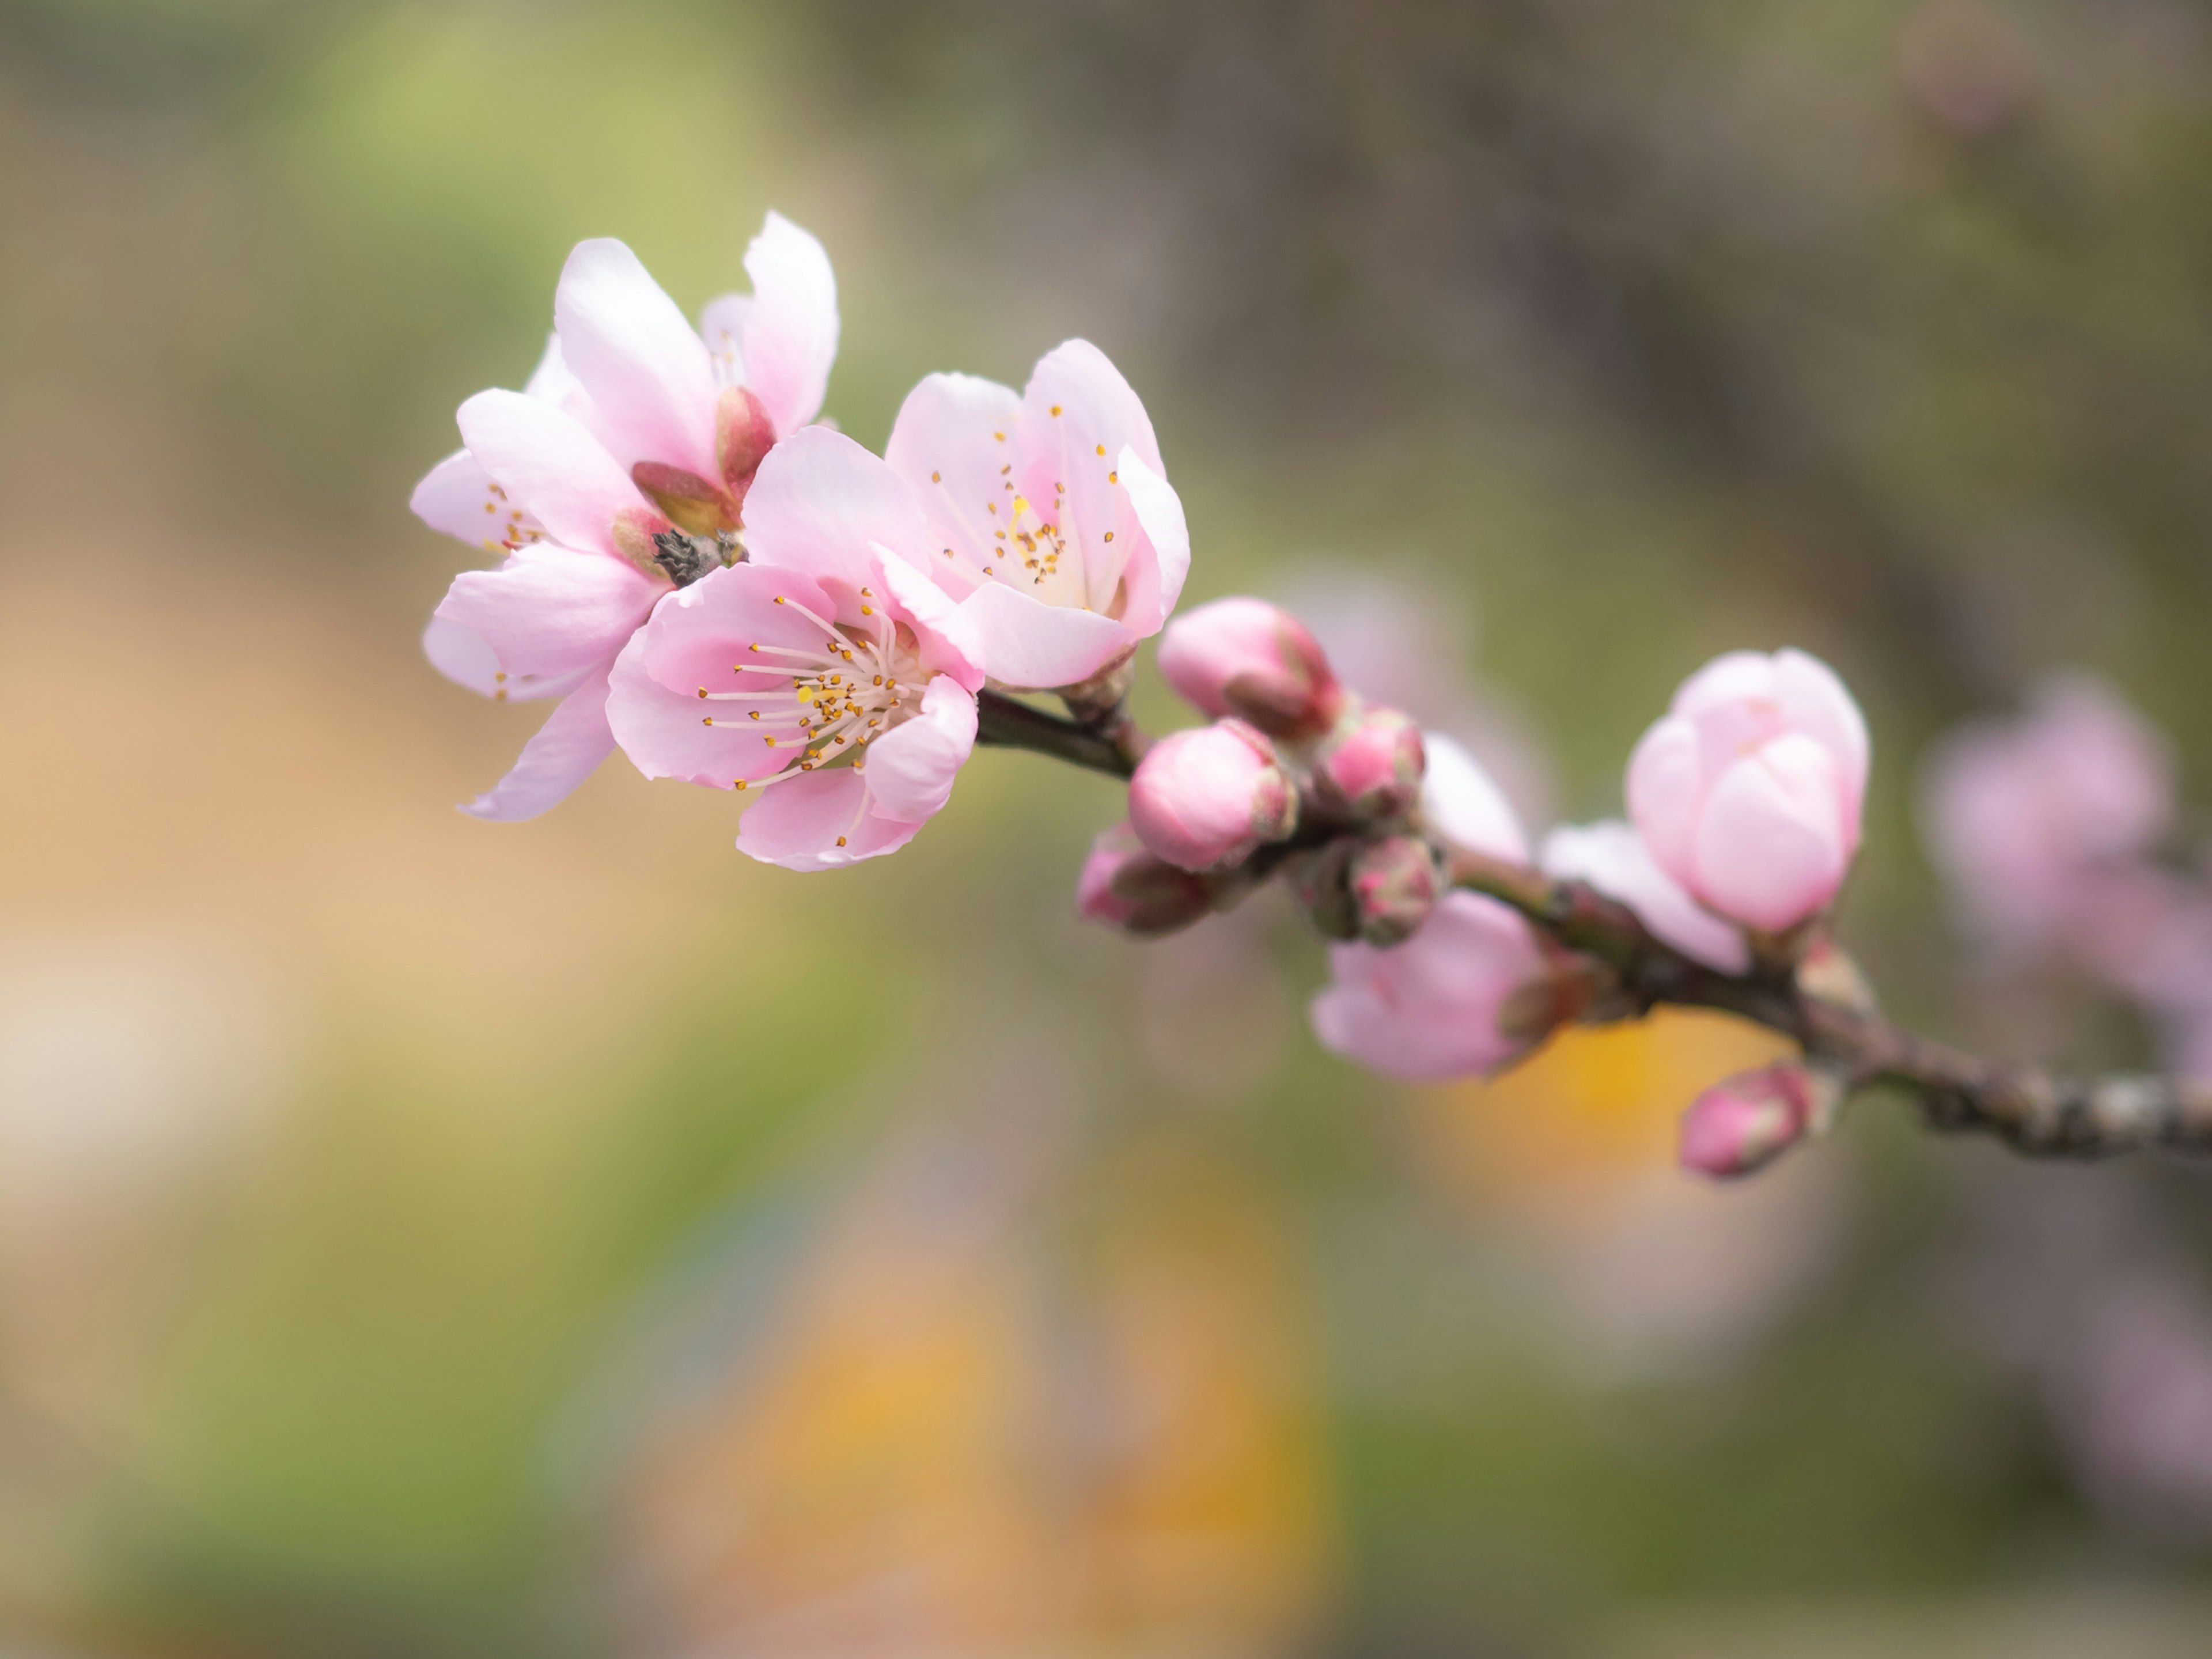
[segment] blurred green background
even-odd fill
[[[872,447],[918,375],[954,367],[1011,381],[1069,334],[1103,345],[1146,397],[1195,535],[1190,598],[1258,590],[1370,618],[1370,659],[1464,724],[1536,821],[1618,811],[1620,764],[1678,679],[1717,649],[1797,642],[1830,658],[1867,704],[1877,752],[1868,850],[1844,925],[1897,1012],[1957,1038],[2097,1063],[2145,1057],[2123,1010],[1997,995],[1960,966],[1912,830],[1913,763],[1932,735],[2063,664],[2104,672],[2173,732],[2200,799],[2212,720],[2212,24],[2183,0],[1177,3],[0,0],[0,1648],[82,1655],[2194,1656],[2212,1645],[2212,1344],[2204,1180],[2171,1165],[2029,1170],[1981,1146],[1926,1144],[1887,1102],[1759,1182],[1709,1191],[1668,1168],[1672,1116],[1703,1083],[1770,1052],[1759,1035],[1689,1017],[1568,1038],[1497,1086],[1401,1091],[1321,1056],[1302,1019],[1322,954],[1272,902],[1148,947],[1078,926],[1071,885],[1116,792],[1023,754],[984,753],[912,848],[842,876],[798,878],[739,858],[726,798],[639,780],[619,758],[548,818],[489,827],[452,811],[503,770],[535,715],[472,700],[420,659],[420,626],[465,555],[405,512],[464,396],[527,374],[574,240],[622,236],[688,311],[728,288],[769,206],[817,232],[836,263],[845,329],[828,412]],[[825,1021],[809,974],[860,959],[878,989]]]

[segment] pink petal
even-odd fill
[[[425,653],[434,666],[452,681],[485,696],[518,702],[564,696],[580,684],[588,669],[550,678],[518,678],[504,671],[492,648],[479,635],[465,626],[434,616],[422,637]]]
[[[1741,702],[1776,702],[1774,659],[1765,653],[1746,649],[1726,653],[1705,665],[1678,688],[1668,712],[1692,718],[1716,708]]]
[[[410,507],[430,527],[495,554],[507,550],[504,543],[526,539],[532,532],[542,536],[544,528],[535,517],[510,504],[470,451],[463,448],[438,464],[416,487]]]
[[[920,507],[897,473],[854,441],[826,428],[809,426],[777,444],[762,463],[744,501],[744,538],[750,562],[805,572],[823,583],[842,603],[871,583],[875,547],[879,545],[920,569],[926,569],[930,538]]]
[[[559,703],[539,730],[526,745],[515,765],[494,789],[460,808],[465,813],[495,822],[521,822],[543,813],[571,794],[613,750],[613,738],[606,720],[608,671],[596,669]]]
[[[1164,477],[1147,465],[1129,446],[1121,451],[1119,471],[1129,517],[1135,519],[1133,544],[1122,573],[1127,592],[1120,617],[1139,637],[1148,636],[1164,625],[1177,605],[1190,563],[1190,538],[1180,497]]]
[[[1670,714],[1655,722],[1636,745],[1629,763],[1626,787],[1628,811],[1654,860],[1673,878],[1688,887],[1693,866],[1692,843],[1704,791],[1699,740],[1696,727],[1686,718]]]
[[[556,295],[556,325],[566,367],[588,393],[617,459],[624,470],[641,460],[678,467],[708,478],[718,476],[714,419],[719,391],[707,346],[627,246],[611,238],[580,242],[566,263]]]
[[[607,719],[614,738],[641,774],[650,779],[670,778],[726,790],[740,780],[757,781],[783,770],[798,753],[798,740],[770,749],[763,732],[730,706],[703,702],[693,694],[672,692],[647,672],[645,660],[646,638],[641,631],[615,662],[607,702]]]
[[[1091,677],[1137,642],[1138,635],[1121,623],[1093,612],[1048,605],[1015,587],[994,582],[978,588],[960,605],[981,645],[984,667],[994,680],[1010,688],[1044,690],[1073,684]]]
[[[1322,1047],[1377,1072],[1412,1080],[1439,1080],[1484,1073],[1515,1058],[1527,1044],[1499,1030],[1499,1018],[1513,992],[1543,971],[1543,959],[1525,922],[1508,907],[1487,898],[1459,890],[1448,895],[1413,938],[1386,951],[1364,945],[1337,945],[1330,951],[1333,981],[1310,1004],[1311,1020]]]
[[[1704,908],[1657,866],[1632,825],[1615,819],[1585,826],[1559,825],[1545,838],[1540,858],[1541,868],[1556,878],[1583,880],[1604,895],[1629,906],[1656,937],[1698,962],[1725,974],[1741,975],[1751,963],[1748,945],[1739,930]]]
[[[1837,800],[1841,787],[1834,762],[1816,741],[1800,733],[1777,739],[1731,767],[1714,783],[1695,836],[1693,892],[1706,906],[1747,926],[1782,932],[1826,906],[1838,889],[1850,863],[1838,830]]]
[[[895,611],[916,631],[922,665],[935,673],[948,675],[970,693],[982,690],[985,678],[982,648],[971,617],[924,575],[903,561],[879,550],[874,571],[881,589],[891,597]]]
[[[821,407],[838,345],[840,325],[834,271],[818,240],[772,210],[746,253],[744,265],[754,283],[754,300],[744,318],[739,338],[744,383],[768,409],[779,436],[788,436],[814,419]]]
[[[644,575],[624,561],[541,542],[525,545],[496,570],[465,572],[455,579],[436,617],[471,630],[491,650],[501,669],[517,679],[556,678],[610,661],[647,616],[667,584]]]
[[[717,384],[722,387],[746,385],[743,347],[744,332],[755,303],[753,296],[732,293],[718,296],[708,303],[702,312],[700,332],[708,349]]]
[[[1863,713],[1839,677],[1824,661],[1800,650],[1787,647],[1775,654],[1774,690],[1788,728],[1808,734],[1820,743],[1836,763],[1844,791],[1846,854],[1856,850],[1860,811],[1870,762],[1870,743]]]
[[[580,548],[619,556],[611,535],[614,519],[625,508],[646,509],[646,504],[622,465],[575,417],[540,399],[506,390],[480,392],[462,405],[457,418],[466,446],[488,474],[507,490],[512,506],[536,517],[553,539]]]
[[[907,395],[885,451],[886,462],[908,483],[920,501],[928,526],[933,574],[955,596],[963,596],[983,579],[978,573],[996,560],[988,507],[1002,500],[1001,468],[1012,464],[1011,440],[1023,417],[1020,395],[995,382],[962,374],[934,374],[925,378]]]
[[[1109,610],[1133,547],[1125,538],[1125,498],[1118,477],[1121,453],[1128,447],[1155,475],[1163,473],[1156,438],[1141,402],[1103,353],[1086,341],[1071,339],[1041,359],[1023,396],[1022,421],[1012,460],[1018,489],[1049,517],[1055,501],[1060,532],[1080,552],[1088,605],[1097,611]]]
[[[788,684],[791,659],[768,647],[819,652],[828,637],[815,618],[830,619],[834,607],[822,588],[802,573],[744,563],[714,570],[700,581],[672,593],[655,611],[647,629],[647,667],[655,681],[670,692],[696,700],[698,692],[756,690]],[[693,708],[694,716],[717,713],[716,709]]]
[[[972,752],[978,725],[974,696],[946,676],[938,676],[925,690],[921,712],[868,745],[865,766],[866,783],[878,811],[888,817],[915,823],[933,815],[945,805],[958,771]]]
[[[1422,822],[1452,852],[1462,852],[1525,863],[1529,854],[1525,832],[1504,794],[1474,757],[1454,739],[1436,732],[1422,734],[1427,760],[1419,805]]]
[[[921,823],[895,820],[873,811],[863,777],[850,767],[838,767],[776,783],[747,810],[740,823],[737,848],[760,860],[803,872],[835,868],[898,850],[917,834]]]
[[[558,332],[550,333],[538,363],[523,388],[525,394],[554,404],[576,415],[589,401],[588,393],[568,368],[562,349]]]

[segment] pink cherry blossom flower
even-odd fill
[[[901,407],[885,457],[921,499],[932,531],[934,579],[972,615],[991,678],[1011,688],[1048,689],[1076,684],[1109,667],[1162,627],[1177,601],[1190,560],[1182,505],[1165,477],[1152,427],[1139,399],[1104,355],[1087,342],[1073,339],[1040,360],[1024,393],[974,376],[935,374],[921,381]]]
[[[745,258],[757,294],[712,302],[702,339],[621,242],[585,241],[570,255],[556,296],[556,334],[525,392],[480,392],[459,413],[465,448],[438,465],[415,490],[412,507],[428,525],[507,557],[499,568],[459,576],[425,635],[426,654],[450,678],[500,700],[564,699],[503,781],[464,810],[507,822],[537,816],[569,794],[614,747],[605,714],[609,672],[617,656],[670,587],[719,564],[732,546],[746,489],[767,448],[817,413],[838,337],[834,280],[817,242],[773,213]]]
[[[1782,933],[1825,908],[1840,889],[1857,847],[1870,749],[1863,717],[1847,690],[1827,665],[1800,650],[1786,649],[1771,656],[1749,651],[1729,653],[1708,664],[1678,690],[1669,712],[1646,732],[1632,757],[1626,781],[1630,814],[1656,864],[1706,908],[1754,928]]]
[[[1548,969],[1546,959],[1528,925],[1516,911],[1494,900],[1462,890],[1447,893],[1412,939],[1388,949],[1358,942],[1331,947],[1332,982],[1315,997],[1310,1008],[1314,1028],[1323,1048],[1377,1072],[1409,1080],[1442,1080],[1495,1070],[1527,1052],[1549,1028],[1531,1029],[1515,1017],[1523,988],[1540,983]]]
[[[1750,965],[1750,948],[1741,930],[1705,909],[1658,866],[1633,827],[1621,820],[1607,820],[1584,826],[1562,825],[1553,830],[1543,841],[1539,860],[1546,872],[1558,878],[1582,880],[1601,894],[1630,907],[1654,936],[1692,958],[1727,975],[1741,975]]]
[[[2173,815],[2173,759],[2166,740],[2108,685],[2086,674],[2049,679],[2037,689],[2027,714],[2014,720],[1984,720],[1962,727],[1936,748],[1923,769],[1922,818],[1929,850],[1973,930],[1996,944],[2017,949],[2077,942],[2077,936],[2142,909],[2164,909],[2160,893],[2148,907],[2128,904],[2126,867],[2166,833]]]
[[[1147,849],[1173,866],[1193,872],[1218,869],[1240,862],[1261,844],[1285,838],[1296,826],[1298,792],[1279,764],[1273,745],[1265,734],[1239,720],[1224,720],[1207,726],[1177,732],[1155,744],[1138,767],[1129,786],[1129,823]]]
[[[1315,738],[1329,730],[1343,705],[1344,693],[1315,638],[1294,616],[1260,599],[1234,597],[1212,601],[1172,620],[1163,631],[1156,661],[1162,677],[1179,696],[1211,718],[1241,717],[1273,738],[1296,741]]]
[[[963,615],[923,573],[928,536],[911,494],[879,459],[836,432],[817,427],[779,444],[762,464],[746,503],[748,562],[719,568],[667,599],[623,651],[614,668],[607,716],[623,750],[645,774],[763,795],[743,817],[738,847],[756,858],[799,871],[837,867],[896,850],[943,806],[975,741],[981,674]]]

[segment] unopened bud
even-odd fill
[[[1411,717],[1389,708],[1367,708],[1343,724],[1322,750],[1316,776],[1330,796],[1355,815],[1371,819],[1389,818],[1410,810],[1419,798],[1426,763],[1421,732]]]
[[[1684,1167],[1719,1179],[1745,1176],[1767,1164],[1813,1129],[1824,1127],[1842,1098],[1841,1080],[1792,1061],[1737,1073],[1701,1093],[1681,1118],[1678,1158]]]
[[[1386,947],[1406,940],[1427,920],[1446,885],[1436,854],[1427,842],[1412,836],[1391,836],[1362,845],[1351,860],[1347,884],[1355,908],[1358,935],[1370,944]]]
[[[1292,740],[1318,737],[1335,722],[1344,696],[1317,641],[1294,617],[1262,599],[1240,597],[1217,600],[1180,616],[1167,624],[1156,658],[1161,675],[1180,696],[1211,717],[1237,716],[1273,737]]]
[[[1195,922],[1217,906],[1224,896],[1222,878],[1176,868],[1146,850],[1126,822],[1098,836],[1080,875],[1077,895],[1078,912],[1085,918],[1146,936],[1170,933]]]
[[[1225,720],[1208,726],[1175,732],[1152,745],[1129,784],[1130,823],[1148,850],[1187,872],[1219,869],[1239,863],[1261,844],[1286,838],[1296,829],[1298,793],[1277,763],[1273,744],[1263,733],[1239,720]]]
[[[1328,939],[1347,942],[1361,937],[1359,908],[1350,885],[1350,865],[1361,843],[1351,836],[1342,836],[1311,851],[1297,854],[1284,867],[1284,880],[1318,933]]]

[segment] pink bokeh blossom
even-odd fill
[[[1630,814],[1656,864],[1706,908],[1753,927],[1781,933],[1826,908],[1839,890],[1857,848],[1870,750],[1864,720],[1849,692],[1828,665],[1801,651],[1786,649],[1771,655],[1741,650],[1717,658],[1680,686],[1668,714],[1646,732],[1631,758],[1626,789]]]

